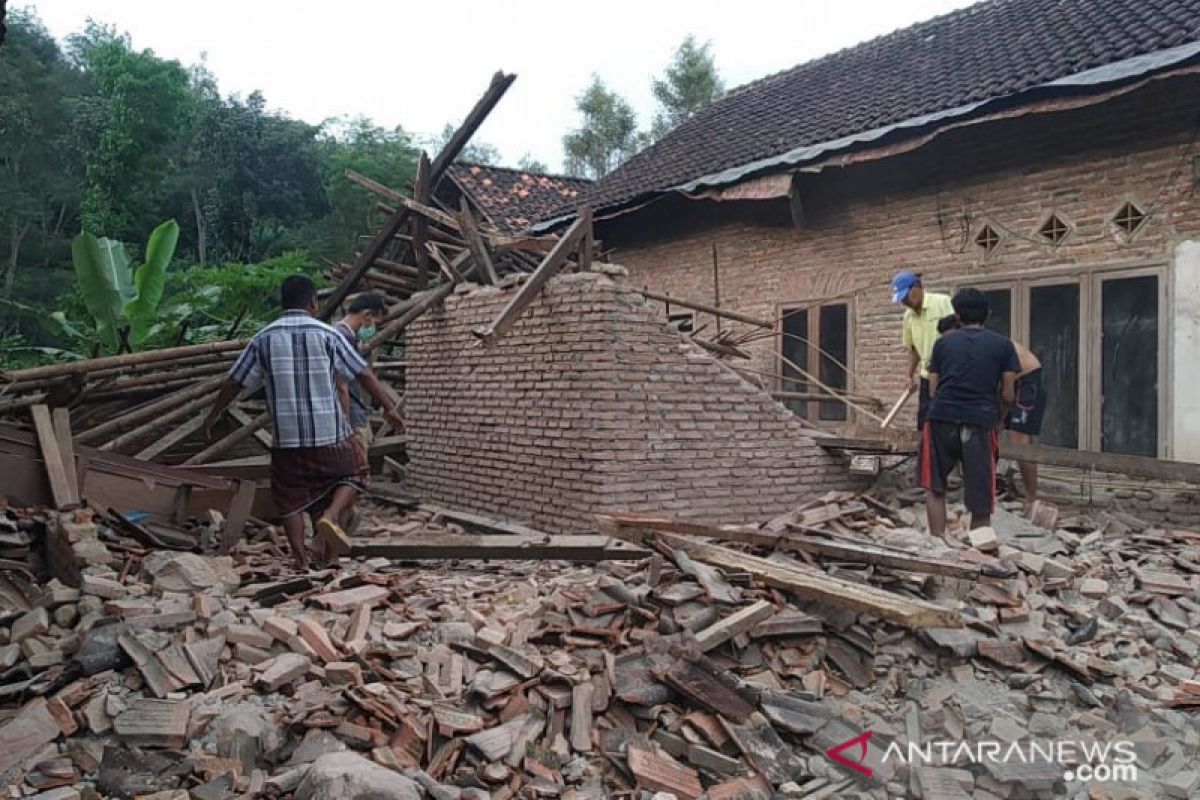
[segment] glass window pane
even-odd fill
[[[792,365],[793,364],[806,372],[809,372],[808,349],[808,310],[785,311],[782,322],[781,352],[785,360],[782,370],[784,378],[782,391],[804,393],[809,392],[809,384]],[[801,417],[808,417],[808,401],[792,400],[784,400],[784,405]]]
[[[1078,284],[1071,284],[1031,287],[1029,293],[1030,348],[1042,363],[1047,395],[1047,405],[1041,437],[1045,444],[1075,448],[1079,447],[1079,343],[1080,293]]]
[[[1152,275],[1108,280],[1102,283],[1101,314],[1102,341],[1101,366],[1101,450],[1108,452],[1155,457],[1158,449],[1158,320],[1159,308],[1158,277]]]
[[[984,293],[988,298],[991,310],[991,314],[986,327],[996,331],[1007,337],[1012,337],[1012,291],[1008,289],[983,289]]]
[[[845,390],[848,386],[848,377],[845,367],[848,357],[848,307],[845,303],[821,307],[819,311],[819,347],[821,348],[818,377],[825,385],[835,389]],[[836,401],[821,401],[819,405],[819,420],[847,420],[847,410],[844,403]]]

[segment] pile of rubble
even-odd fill
[[[174,800],[223,800],[236,797],[561,798],[879,798],[1194,797],[1200,790],[1196,710],[1200,705],[1200,534],[1156,529],[1121,514],[1055,520],[1054,509],[1037,509],[1038,526],[1001,510],[991,529],[934,541],[903,497],[828,495],[759,528],[710,528],[694,523],[611,515],[598,527],[650,549],[589,566],[546,560],[408,562],[362,555],[326,572],[290,574],[273,530],[265,528],[226,557],[156,550],[117,535],[82,511],[44,515],[40,522],[88,550],[78,588],[30,582],[14,572],[0,582],[4,616],[0,650],[0,766],[10,798],[149,797]],[[1065,777],[1061,764],[912,763],[892,748],[946,741],[1023,740],[1129,741],[1140,775],[1133,782],[1088,785]],[[445,514],[387,509],[367,515],[363,549],[471,539]],[[963,627],[930,627],[920,615],[883,621],[819,587],[844,585],[896,599],[938,608]],[[792,574],[807,576],[813,588],[779,589]],[[712,566],[730,552],[746,569]]]

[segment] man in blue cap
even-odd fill
[[[929,380],[929,365],[934,345],[939,338],[938,323],[944,316],[955,314],[950,296],[943,294],[924,291],[920,274],[906,270],[895,274],[892,283],[892,300],[905,306],[902,327],[902,342],[909,351],[908,379],[912,387],[918,390],[917,428],[921,431],[926,418],[930,401]]]

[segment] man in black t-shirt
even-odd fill
[[[920,484],[927,489],[927,508],[931,533],[942,537],[946,524],[945,494],[948,476],[957,464],[962,464],[965,504],[971,515],[971,528],[989,526],[995,499],[995,467],[998,454],[996,427],[1013,401],[1015,376],[1021,370],[1012,340],[983,327],[990,313],[988,297],[979,290],[967,288],[956,293],[952,302],[962,328],[950,336],[943,336],[934,345],[929,368],[931,401],[921,440]]]

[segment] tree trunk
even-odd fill
[[[10,249],[8,262],[6,266],[4,282],[4,298],[11,297],[15,277],[20,246],[29,228],[29,224],[19,225],[15,220],[11,223],[10,234]]]
[[[204,221],[196,190],[192,187],[191,192],[191,196],[197,231],[197,250],[198,262],[200,266],[204,266],[206,262],[206,233]]]

